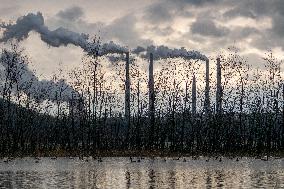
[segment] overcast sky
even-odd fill
[[[257,67],[260,63],[260,57],[268,50],[273,50],[279,58],[283,58],[284,36],[284,0],[134,0],[51,0],[47,1],[39,0],[0,0],[0,19],[5,22],[10,21],[16,21],[18,17],[33,13],[41,12],[45,20],[45,24],[52,30],[61,27],[81,33],[87,33],[92,36],[97,35],[101,37],[103,41],[108,41],[112,40],[122,45],[132,48],[137,46],[158,45],[165,45],[176,48],[185,47],[189,50],[197,50],[209,56],[215,56],[229,47],[234,46],[239,50],[241,54],[247,57],[250,63]],[[41,41],[39,35],[35,33],[30,33],[29,37],[22,43],[35,65],[34,66],[40,74],[50,74],[56,69],[56,65],[60,62],[67,67],[72,67],[80,64],[83,52],[80,48],[71,45],[59,48],[49,47]]]

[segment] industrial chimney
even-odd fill
[[[192,84],[192,115],[195,115],[196,113],[197,100],[196,89],[196,78],[194,73]]]
[[[206,63],[206,76],[205,81],[206,79],[205,83],[206,81],[205,92],[205,99],[204,103],[205,113],[208,114],[210,110],[210,98],[209,93],[210,89],[209,80],[209,61],[207,58]]]
[[[148,83],[149,91],[149,111],[150,129],[150,137],[151,135],[150,141],[153,141],[154,132],[155,118],[155,100],[154,83],[153,65],[153,55],[154,54],[150,53],[149,71],[149,79]]]
[[[126,55],[125,73],[125,122],[127,129],[129,129],[130,123],[130,84],[129,67],[129,52],[127,52]]]
[[[222,110],[222,92],[221,77],[221,66],[220,59],[218,56],[217,61],[217,82],[216,97],[216,113],[220,114]]]

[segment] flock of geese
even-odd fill
[[[169,160],[179,161],[186,162],[189,160],[189,157],[178,157],[174,158],[166,157],[161,157],[162,161],[165,162]],[[103,158],[101,157],[91,157],[91,158],[80,156],[79,159],[83,161],[88,162],[92,160],[96,160],[99,162],[103,162]],[[131,157],[130,155],[129,159],[130,163],[139,163],[146,158],[144,157]],[[222,162],[224,157],[220,156],[215,156],[217,157],[208,157],[204,160],[207,162],[209,162],[211,158],[211,160]],[[12,162],[15,158],[11,157],[7,157],[3,159],[3,162],[6,163]],[[255,159],[259,159],[263,161],[267,161],[269,160],[269,156],[262,156],[264,157],[257,156],[259,157],[255,157]],[[233,158],[234,157],[229,157],[229,159],[234,160],[238,162],[243,157],[239,157]],[[200,156],[192,156],[191,160],[199,160],[201,159]],[[41,158],[39,157],[34,157],[35,163],[39,163],[41,160]],[[49,159],[55,160],[58,158],[56,157],[52,157]],[[152,160],[155,160],[155,157],[148,157]],[[75,159],[75,157],[69,157],[69,159]],[[280,159],[280,157],[276,157],[273,159]]]

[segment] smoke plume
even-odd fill
[[[188,51],[183,47],[179,49],[172,49],[166,46],[155,46],[151,45],[153,46],[149,46],[146,48],[139,46],[131,52],[133,53],[141,56],[144,58],[149,57],[149,54],[152,53],[154,59],[177,58],[180,57],[182,58],[189,59],[197,59],[205,61],[209,60],[208,59],[206,56],[197,51]]]
[[[68,102],[73,96],[74,98],[79,97],[79,93],[69,85],[62,79],[55,81],[43,80],[39,80],[35,75],[28,67],[27,61],[24,57],[19,54],[15,52],[4,49],[0,57],[0,64],[2,64],[6,71],[5,72],[3,81],[5,81],[13,84],[12,86],[18,84],[18,92],[22,92],[31,98],[39,102],[43,102],[44,100],[55,101],[55,100]],[[12,90],[10,91],[16,92],[16,87],[8,90]]]
[[[96,42],[91,42],[89,39],[89,35],[82,33],[80,34],[61,27],[57,29],[52,31],[47,28],[44,23],[44,19],[42,13],[38,12],[37,14],[30,13],[25,16],[18,18],[15,24],[0,24],[0,27],[5,29],[3,36],[0,40],[0,42],[6,42],[10,39],[16,39],[20,41],[26,39],[31,31],[34,31],[40,34],[41,40],[53,47],[66,46],[70,44],[81,47],[84,51],[88,53],[88,54],[95,53],[100,56],[102,56],[111,53],[122,53],[127,52],[127,49],[118,45],[113,42],[106,43],[102,45]]]

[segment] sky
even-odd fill
[[[40,0],[0,0],[0,20],[6,22],[10,21],[14,22],[20,17],[32,13],[41,12],[44,18],[45,25],[51,30],[63,27],[75,32],[88,34],[91,36],[99,36],[103,42],[113,41],[128,48],[132,49],[138,46],[159,45],[165,45],[174,48],[184,47],[189,50],[197,50],[209,57],[213,58],[224,52],[229,48],[233,46],[237,49],[241,55],[245,56],[254,67],[261,67],[261,58],[268,50],[272,50],[278,58],[283,58],[284,38],[284,0],[278,0],[158,0],[55,0],[44,1]],[[51,47],[45,44],[36,32],[30,32],[28,38],[21,41],[21,46],[25,48],[39,76],[49,76],[58,69],[59,63],[68,69],[72,69],[80,64],[83,53],[82,49],[76,46],[72,45],[57,47]]]

